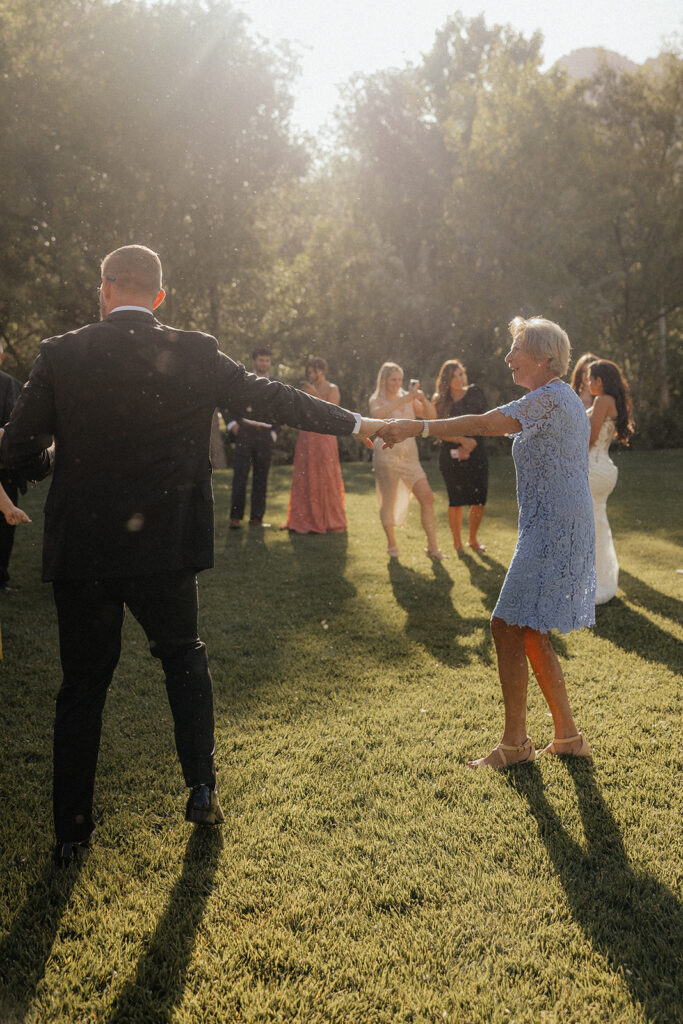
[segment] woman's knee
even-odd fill
[[[492,636],[497,647],[505,642],[511,635],[512,627],[500,617],[495,616],[491,618],[490,624]]]
[[[523,638],[524,629],[520,626],[512,626],[497,615],[494,615],[490,624],[490,633],[492,633],[497,650],[505,646],[522,646],[524,641]]]
[[[432,491],[428,484],[425,483],[425,486],[415,489],[415,494],[423,508],[431,508],[434,504],[434,496]]]

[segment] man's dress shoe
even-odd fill
[[[224,816],[219,801],[216,789],[212,789],[207,785],[202,784],[192,788],[188,800],[186,810],[186,820],[197,824],[208,825],[220,824],[224,822]]]
[[[89,851],[89,839],[87,840],[72,842],[58,840],[54,850],[54,862],[59,867],[67,867],[71,865],[82,861],[87,858]]]

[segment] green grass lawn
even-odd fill
[[[0,1022],[354,1022],[667,1022],[683,1020],[683,822],[681,710],[683,454],[670,451],[624,453],[609,512],[622,569],[618,597],[599,611],[595,630],[555,638],[566,672],[575,717],[594,747],[594,762],[542,761],[507,774],[469,772],[466,759],[486,753],[500,736],[502,710],[488,620],[515,543],[514,472],[509,458],[493,459],[490,503],[481,534],[489,552],[433,565],[425,556],[416,506],[400,536],[401,559],[388,565],[369,465],[346,464],[348,535],[296,537],[274,528],[286,518],[290,468],[272,471],[267,531],[227,531],[231,473],[216,473],[217,569],[200,577],[200,632],[208,645],[216,694],[219,787],[226,816],[225,828],[195,832],[183,820],[185,797],[162,679],[135,621],[126,619],[123,655],[107,703],[95,803],[99,825],[93,853],[81,869],[55,873],[51,865],[51,728],[60,669],[51,588],[40,583],[41,484],[25,500],[35,525],[18,529],[12,571],[21,593],[2,600],[0,893]],[[551,721],[535,683],[530,686],[529,729],[538,746],[552,739]],[[434,460],[427,467],[436,493],[440,543],[449,548],[444,490]]]

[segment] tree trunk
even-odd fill
[[[659,335],[658,356],[660,384],[659,385],[660,405],[662,409],[668,409],[670,402],[670,394],[668,380],[667,339],[666,317],[665,310],[662,306],[659,313],[658,328]]]

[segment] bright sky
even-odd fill
[[[234,0],[235,5],[249,15],[252,33],[275,43],[284,38],[297,45],[303,68],[295,89],[294,127],[313,133],[326,121],[338,102],[337,86],[356,72],[372,73],[376,70],[419,62],[420,55],[431,49],[435,33],[457,9],[470,19],[483,12],[488,25],[508,23],[528,37],[538,28],[544,36],[543,53],[547,67],[575,48],[603,46],[640,63],[659,54],[665,41],[683,43],[683,16],[680,0],[487,0],[303,0]]]

